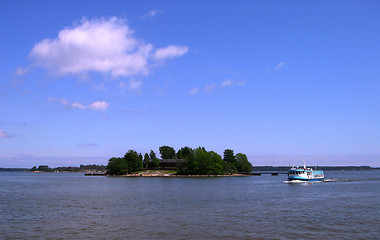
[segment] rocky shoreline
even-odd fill
[[[202,178],[207,177],[235,177],[250,176],[248,175],[240,174],[220,175],[176,175],[176,172],[163,170],[149,170],[151,171],[146,171],[132,174],[120,175],[109,175],[107,174],[103,176],[108,176],[127,177],[174,177],[181,178],[179,177],[186,178],[193,178],[198,177]]]

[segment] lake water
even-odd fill
[[[273,176],[269,175],[242,177],[187,178],[138,178],[85,176],[81,173],[0,173],[0,239],[380,239],[380,171],[347,171],[343,172],[325,172],[325,177],[334,181],[305,184],[285,184],[286,175]]]

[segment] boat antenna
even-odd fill
[[[304,169],[306,169],[305,160],[303,158]]]

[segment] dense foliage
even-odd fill
[[[174,148],[167,146],[161,146],[159,149],[160,155],[161,153],[161,158],[164,159],[175,159],[176,157],[176,153],[174,149]]]
[[[110,158],[108,162],[107,168],[107,172],[108,174],[121,175],[138,171],[142,169],[143,169],[144,164],[143,163],[142,155],[133,150],[129,150],[124,156],[120,158],[116,157]]]
[[[177,174],[194,175],[215,175],[230,174],[240,172],[248,173],[252,171],[252,166],[245,154],[239,153],[235,155],[233,151],[229,149],[225,150],[223,160],[220,155],[213,151],[208,151],[203,147],[199,147],[195,149],[188,147],[184,147],[175,152],[174,148],[167,146],[163,146],[158,149],[163,160],[159,160],[153,150],[143,155],[136,152],[137,151],[130,150],[121,158],[110,158],[107,167],[108,173],[118,175],[128,174],[145,169],[160,169],[165,160],[171,159],[170,161],[177,158],[176,166]]]
[[[224,155],[223,159],[216,152],[212,151],[207,151],[203,146],[193,150],[189,147],[185,147],[180,149],[177,153],[177,156],[182,158],[186,160],[184,164],[179,167],[179,174],[200,175],[212,175],[229,174],[233,173],[242,172],[247,173],[252,171],[252,165],[248,160],[245,154],[239,153],[236,155],[234,155],[233,150],[228,149],[224,151]]]
[[[252,165],[248,160],[247,156],[245,154],[239,153],[235,155],[236,161],[236,167],[239,173],[240,172],[248,173],[252,172],[253,167],[252,166]]]

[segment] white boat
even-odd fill
[[[311,168],[307,168],[304,162],[304,164],[303,168],[299,167],[292,167],[288,172],[288,180],[293,181],[297,181],[295,180],[302,181],[323,181],[324,179],[324,175],[323,170],[314,170]]]

